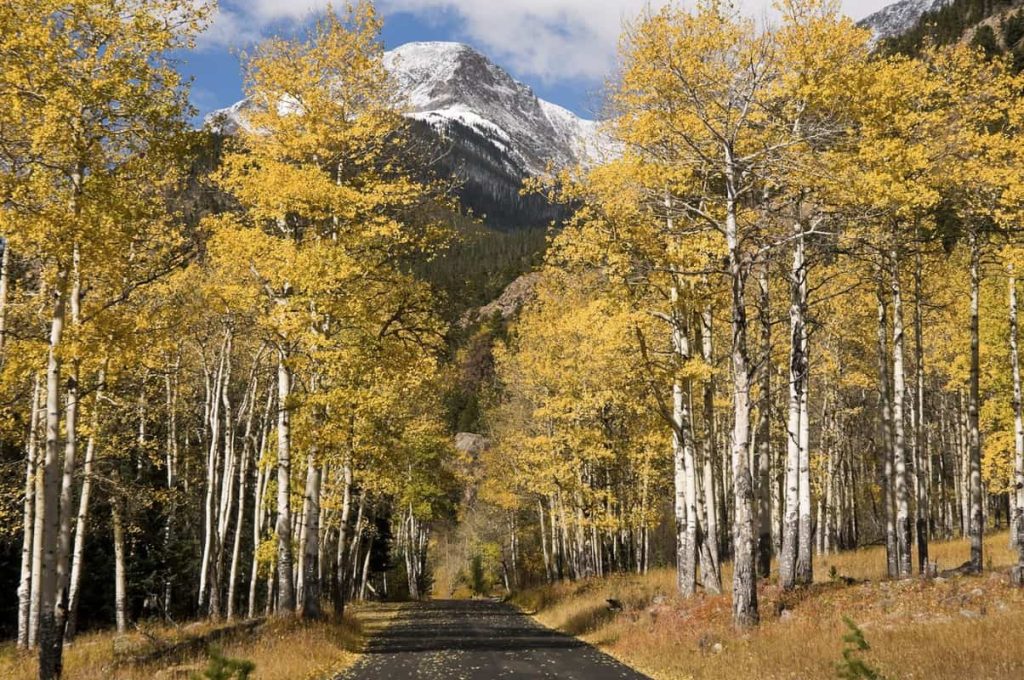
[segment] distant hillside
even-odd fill
[[[861,24],[874,29],[879,40],[879,49],[891,53],[916,54],[927,44],[945,45],[967,41],[982,48],[991,55],[1012,53],[1016,70],[1024,70],[1024,0],[935,0],[929,3],[922,0],[906,0],[865,19]],[[902,31],[889,33],[877,28],[878,17],[892,8],[909,8],[911,5],[922,10],[917,18]]]

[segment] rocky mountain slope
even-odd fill
[[[872,14],[860,21],[859,25],[873,30],[875,41],[896,37],[913,28],[924,13],[932,10],[939,9],[948,4],[949,0],[901,0]]]

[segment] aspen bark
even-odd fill
[[[336,561],[336,570],[333,587],[335,591],[334,603],[336,617],[340,618],[343,614],[345,605],[347,532],[351,511],[353,473],[350,459],[346,458],[342,465],[342,506],[340,515]]]
[[[785,504],[781,555],[779,561],[780,582],[784,588],[791,588],[803,580],[799,563],[803,544],[801,533],[804,507],[801,486],[803,479],[803,432],[805,373],[806,375],[804,317],[806,289],[803,241],[803,226],[798,224],[790,275],[790,340],[789,387],[785,476]]]
[[[249,393],[249,401],[244,434],[242,454],[238,476],[236,519],[228,583],[227,602],[227,617],[230,621],[235,617],[236,595],[236,589],[239,573],[240,549],[243,535],[245,511],[245,501],[247,494],[246,485],[251,454],[254,447],[252,430],[254,418],[256,397],[258,392],[258,382],[253,376],[252,387]]]
[[[688,426],[689,416],[683,384],[677,382],[673,388],[673,407],[676,429],[673,440],[675,475],[676,518],[677,536],[677,586],[684,597],[694,594],[696,584],[697,522],[695,501],[696,495],[693,445]]]
[[[171,554],[177,517],[178,500],[175,493],[178,482],[178,468],[179,460],[177,418],[177,403],[178,377],[180,369],[180,351],[172,369],[165,377],[167,424],[167,436],[165,456],[166,476],[169,503],[163,539],[165,556]],[[164,578],[163,606],[165,618],[170,618],[174,581],[174,573],[169,569]]]
[[[277,502],[277,541],[278,606],[277,610],[279,614],[292,614],[295,609],[295,599],[291,537],[290,484],[291,469],[290,452],[290,399],[292,375],[286,363],[287,355],[283,350],[279,352],[278,375],[278,458],[277,473],[278,477]]]
[[[916,391],[915,447],[917,454],[915,464],[916,520],[916,530],[919,572],[923,574],[927,568],[929,557],[929,539],[931,512],[930,494],[931,470],[931,455],[928,449],[926,430],[925,385],[922,296],[922,255],[918,251],[915,256],[915,304],[914,323],[915,343]]]
[[[809,342],[807,326],[805,322],[802,326],[802,352],[804,368],[802,378],[803,384],[800,396],[800,445],[799,470],[800,482],[799,486],[800,522],[797,563],[797,580],[803,584],[811,584],[813,580],[813,537],[812,514],[813,510],[810,481],[810,437],[809,392],[810,381],[809,368]],[[806,309],[806,291],[804,295]]]
[[[315,619],[320,617],[320,585],[318,564],[319,544],[319,524],[321,481],[321,469],[316,460],[315,449],[309,451],[304,503],[305,516],[303,532],[302,607],[301,613],[303,618]]]
[[[39,583],[38,602],[39,680],[51,680],[60,676],[62,667],[62,631],[58,629],[56,614],[58,577],[60,520],[60,416],[61,350],[65,323],[68,276],[67,271],[60,271],[54,291],[55,300],[51,320],[47,368],[46,437],[45,450],[40,478],[41,488],[37,487],[35,515],[36,519],[35,534],[40,546],[33,560],[33,583]]]
[[[115,614],[116,630],[120,635],[127,631],[127,595],[125,553],[124,518],[124,508],[123,491],[120,487],[120,477],[115,469],[114,476],[115,488],[110,499],[114,554],[115,560]]]
[[[756,584],[756,573],[753,516],[753,491],[748,459],[750,428],[750,381],[747,339],[747,320],[745,296],[745,284],[748,271],[740,249],[737,218],[736,173],[731,148],[726,147],[726,199],[725,235],[729,254],[729,271],[731,287],[732,335],[731,355],[733,390],[732,477],[734,496],[733,545],[734,564],[733,589],[733,616],[735,624],[742,626],[756,625],[759,620]]]
[[[221,395],[227,357],[228,338],[226,334],[221,347],[218,369],[213,376],[207,375],[207,389],[206,424],[209,434],[209,448],[207,453],[203,537],[203,546],[199,578],[198,605],[201,611],[206,605],[210,597],[209,586],[211,563],[216,559],[214,543],[218,533],[216,516],[217,506],[215,502],[218,487],[219,447],[221,442],[220,431],[220,422]]]
[[[981,448],[979,418],[980,400],[979,378],[980,372],[979,347],[979,307],[981,272],[979,235],[972,232],[970,240],[971,253],[970,270],[971,291],[970,296],[970,369],[968,407],[968,473],[970,561],[972,570],[979,572],[983,569],[983,542],[984,528],[981,465]]]
[[[772,386],[772,342],[769,273],[766,263],[759,276],[760,299],[759,317],[761,322],[762,362],[760,373],[761,385],[761,395],[758,431],[755,438],[756,442],[755,469],[757,477],[757,487],[756,491],[758,536],[757,541],[757,563],[758,575],[764,578],[769,577],[772,554],[774,546],[772,539],[772,506],[771,463],[772,451],[771,438],[773,413]]]
[[[911,543],[911,523],[909,511],[909,497],[907,483],[907,447],[905,431],[905,403],[907,390],[905,377],[904,350],[903,295],[899,272],[899,254],[894,250],[891,254],[893,309],[893,417],[893,452],[894,474],[893,487],[896,517],[895,522],[897,561],[897,578],[905,578],[912,575]]]
[[[551,583],[554,581],[551,560],[547,540],[545,525],[545,518],[543,502],[540,498],[537,502],[538,512],[538,522],[540,534],[540,542],[542,550],[546,582]]]
[[[18,594],[18,620],[17,647],[23,649],[29,647],[30,631],[30,615],[32,599],[32,564],[34,551],[35,497],[37,482],[38,444],[38,431],[40,412],[41,381],[38,372],[34,378],[26,453],[25,497],[23,507],[23,536]],[[4,256],[7,257],[7,247],[6,242]]]
[[[232,376],[234,331],[230,327],[226,334],[225,357],[225,366],[220,399],[223,411],[223,461],[216,473],[216,483],[219,487],[219,499],[215,516],[216,531],[212,544],[210,587],[209,614],[211,619],[219,620],[223,613],[222,597],[225,595],[223,587],[225,549],[227,538],[227,531],[231,520],[234,496],[233,491],[236,460],[234,408],[230,396],[230,391]]]
[[[77,419],[79,403],[79,382],[80,360],[76,353],[71,360],[65,387],[65,418],[64,455],[60,497],[60,512],[57,554],[57,569],[58,627],[63,628],[66,618],[67,605],[65,597],[70,572],[71,534],[77,452]],[[76,243],[73,252],[70,293],[69,298],[71,328],[76,334],[80,323],[81,283],[79,249]]]
[[[99,436],[101,403],[103,399],[106,376],[107,360],[105,358],[97,375],[97,387],[95,393],[90,434],[86,446],[82,475],[82,483],[75,529],[67,611],[67,623],[64,635],[66,641],[73,639],[76,633],[85,542],[87,532],[93,476],[96,442]]]
[[[713,374],[705,381],[703,393],[704,446],[703,465],[703,487],[706,523],[704,528],[705,532],[703,541],[707,546],[710,569],[702,569],[702,582],[706,592],[718,593],[722,590],[721,562],[719,550],[719,523],[716,487],[716,476],[714,468],[716,459],[714,421],[715,417],[714,400],[715,384]],[[705,307],[700,320],[701,326],[702,356],[708,367],[712,368],[714,364],[713,331],[713,319],[710,307]],[[645,476],[644,491],[645,495],[647,482]]]
[[[262,422],[259,450],[257,479],[254,488],[253,552],[250,575],[247,618],[254,618],[256,609],[257,587],[259,572],[258,549],[262,541],[267,512],[264,501],[266,490],[270,477],[270,472],[264,464],[267,455],[270,426],[270,419],[274,396],[274,389],[268,389]]]
[[[892,431],[893,421],[891,413],[891,391],[888,366],[887,317],[887,305],[880,289],[878,299],[879,395],[881,430],[881,443],[879,447],[882,457],[883,482],[882,487],[883,496],[882,500],[884,513],[887,567],[889,577],[894,578],[898,576],[898,550],[896,541],[895,518],[895,511],[893,503],[893,435]]]

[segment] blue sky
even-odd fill
[[[378,0],[377,5],[384,18],[383,40],[387,48],[422,40],[454,40],[471,44],[534,89],[540,97],[564,106],[584,117],[593,117],[600,106],[600,94],[604,79],[613,67],[617,40],[623,25],[650,5],[664,4],[658,0]],[[211,28],[200,39],[198,49],[179,55],[182,71],[194,78],[192,98],[200,117],[213,110],[228,106],[241,98],[241,77],[238,53],[263,36],[300,32],[326,4],[328,0],[221,0]],[[858,19],[887,4],[889,0],[844,0],[843,10]],[[747,13],[759,16],[770,14],[770,0],[736,0]]]

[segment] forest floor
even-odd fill
[[[837,664],[843,660],[844,636],[849,631],[842,618],[849,617],[862,631],[870,649],[857,655],[884,679],[993,680],[1024,678],[1024,591],[1009,586],[1008,569],[1016,557],[1007,547],[1008,536],[1004,531],[986,537],[986,570],[984,575],[886,581],[883,546],[815,557],[815,584],[786,594],[771,580],[759,587],[761,626],[743,633],[732,628],[730,595],[702,595],[686,600],[675,596],[675,570],[657,570],[645,575],[626,575],[541,587],[519,593],[514,602],[546,625],[580,637],[632,667],[658,680],[700,678],[816,679],[837,677]],[[962,564],[970,552],[966,541],[932,543],[930,553],[943,570]],[[609,612],[607,599],[619,600],[623,611]],[[732,575],[727,564],[723,566],[727,589]]]
[[[376,627],[386,625],[387,612],[369,609],[347,614],[342,621],[303,622],[297,619],[269,619],[251,631],[244,630],[186,652],[169,654],[150,661],[144,660],[156,652],[203,638],[224,624],[196,623],[179,626],[141,624],[122,636],[110,631],[84,633],[64,650],[64,678],[68,680],[180,680],[203,676],[210,662],[209,648],[215,649],[225,658],[251,661],[256,666],[251,676],[253,680],[317,680],[335,677],[356,662],[365,643],[366,635]],[[7,680],[34,680],[37,672],[36,653],[20,652],[9,642],[0,646],[0,678]]]

